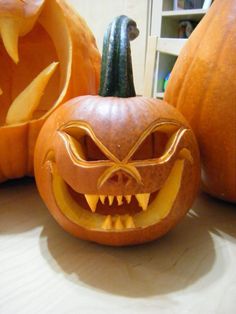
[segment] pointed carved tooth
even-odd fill
[[[131,195],[126,195],[125,198],[128,204],[131,202]]]
[[[55,70],[59,62],[53,62],[46,68],[15,98],[8,111],[6,119],[6,124],[10,124],[19,123],[27,121],[31,119],[34,111],[37,108],[44,93],[44,91],[48,82]]]
[[[128,228],[135,228],[135,226],[132,216],[128,216],[125,220],[125,227]]]
[[[105,203],[106,195],[100,195],[99,197],[102,204],[104,204]]]
[[[114,229],[115,228],[117,230],[122,230],[124,227],[121,220],[120,216],[117,216],[115,219]]]
[[[106,230],[108,230],[112,228],[112,222],[111,215],[107,215],[102,225],[102,228]]]
[[[85,197],[88,204],[90,208],[93,213],[96,211],[96,207],[99,199],[99,196],[97,195],[91,195],[85,194]]]
[[[108,197],[109,201],[109,205],[111,206],[113,202],[114,198],[114,196],[113,195],[109,195]]]
[[[2,89],[0,87],[0,95],[4,94],[3,93]]]
[[[187,159],[192,165],[194,162],[191,152],[189,151],[191,150],[186,149],[188,148],[183,148],[179,153],[179,157],[185,159]]]
[[[137,194],[135,195],[140,207],[142,207],[142,208],[144,211],[147,210],[149,200],[150,196],[150,193],[144,193],[142,194]]]
[[[123,199],[122,201],[123,197],[122,195],[118,195],[117,197],[116,195],[118,206],[119,206],[123,204]]]
[[[0,30],[3,43],[8,54],[15,63],[19,63],[18,48],[18,42],[20,27],[20,23],[12,18],[10,17],[1,17],[0,20]]]

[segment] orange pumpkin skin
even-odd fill
[[[35,175],[38,189],[42,198],[53,216],[64,229],[77,237],[103,244],[115,246],[137,244],[150,241],[163,235],[176,225],[190,207],[198,191],[199,177],[199,158],[198,149],[195,138],[187,123],[180,113],[170,106],[162,101],[140,97],[123,98],[94,96],[82,96],[69,101],[56,110],[48,119],[42,128],[36,144],[35,157]],[[162,190],[172,170],[180,160],[183,164],[183,171],[181,175],[181,182],[177,192],[167,213],[161,213],[162,206],[159,207],[160,212],[155,214],[154,222],[146,225],[142,221],[135,218],[135,214],[144,215],[153,209],[148,208],[144,212],[135,202],[134,195],[145,193],[153,194]],[[80,215],[79,209],[68,204],[69,209],[64,207],[68,199],[68,194],[74,198],[75,202],[82,206],[88,214],[88,222],[95,215],[83,200],[85,195],[98,195],[123,196],[123,206],[117,206],[116,199],[110,207],[107,198],[104,205],[99,201],[96,212],[99,220],[103,215],[102,222],[110,214],[113,220],[113,227],[105,228],[96,223],[96,217],[90,226],[78,223]],[[153,157],[153,143],[152,136],[157,133],[157,143],[167,128],[173,128],[168,137],[174,134],[172,149],[167,152],[165,147],[167,139],[157,147],[158,155]],[[82,158],[83,154],[77,153],[76,148],[80,147],[73,144],[80,142],[81,130],[85,130],[88,137],[84,148],[90,157]],[[54,188],[55,171],[66,188],[59,198],[61,191]],[[125,227],[127,215],[131,216],[136,226]],[[132,195],[131,209],[124,199],[125,195]],[[121,220],[123,227],[116,225],[117,219]],[[155,221],[157,215],[164,215],[160,220]],[[189,151],[190,159],[185,156],[184,152]],[[167,199],[171,198],[171,188],[168,192]],[[102,184],[100,178],[107,174]],[[139,172],[141,182],[135,177]],[[178,130],[183,133],[177,135]]]
[[[27,175],[33,175],[33,157],[35,144],[39,131],[45,120],[55,108],[65,101],[75,96],[87,94],[96,94],[98,90],[100,66],[101,59],[93,35],[84,21],[64,0],[55,0],[30,1],[26,2],[11,0],[0,4],[0,28],[1,20],[7,16],[13,21],[21,19],[22,28],[19,32],[18,48],[19,60],[8,52],[0,39],[0,66],[1,70],[0,79],[0,182],[13,178],[17,178]],[[41,71],[54,61],[59,61],[58,66],[48,85],[37,109],[28,121],[6,124],[6,116],[10,105],[13,101],[31,82]]]
[[[192,34],[185,46],[182,50],[172,71],[170,80],[168,84],[164,99],[169,103],[177,108],[186,118],[195,132],[200,148],[202,167],[202,181],[203,189],[213,196],[232,202],[236,202],[236,107],[235,103],[236,95],[236,84],[234,80],[236,68],[236,23],[234,22],[236,15],[236,2],[232,0],[223,1],[215,0],[209,11]]]

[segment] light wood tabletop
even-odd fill
[[[25,179],[0,185],[0,314],[35,314],[90,313],[149,314],[153,313],[178,314],[186,313],[229,314],[236,313],[236,209],[233,205],[214,200],[204,194],[199,196],[190,212],[178,226],[162,239],[141,246],[121,248],[106,247],[76,239],[62,230],[51,216],[39,196],[33,180]]]

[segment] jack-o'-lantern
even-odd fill
[[[11,0],[7,1],[0,1],[0,153],[0,182],[9,179],[33,174],[33,153],[36,139],[39,131],[46,117],[60,104],[69,98],[90,93],[96,95],[98,88],[100,65],[100,56],[95,43],[94,37],[85,22],[68,5],[64,0],[37,0],[24,1]]]
[[[129,40],[138,35],[135,22],[124,16],[120,16],[111,23],[105,36],[104,41],[100,96],[83,96],[70,100],[55,111],[46,122],[41,131],[36,144],[35,157],[35,177],[40,194],[54,217],[64,229],[81,238],[109,245],[127,245],[147,242],[163,235],[175,225],[185,214],[191,205],[198,189],[199,175],[199,161],[198,148],[193,134],[187,123],[179,112],[171,106],[159,100],[142,97],[136,97],[133,84]]]

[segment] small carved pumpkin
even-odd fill
[[[159,100],[135,96],[132,78],[132,69],[129,44],[129,39],[138,35],[135,22],[124,16],[119,16],[109,27],[104,40],[102,78],[99,96],[82,96],[69,101],[54,112],[46,122],[41,131],[36,145],[35,158],[35,172],[37,185],[41,195],[52,214],[62,227],[71,233],[81,238],[109,245],[127,245],[147,242],[163,235],[177,223],[190,207],[197,192],[199,179],[199,154],[194,135],[180,113],[166,103]]]
[[[223,1],[219,0],[215,0],[209,11],[196,28],[182,50],[172,71],[165,95],[165,100],[169,103],[177,108],[186,118],[195,132],[199,145],[201,155],[202,169],[202,186],[204,190],[213,196],[227,201],[236,202],[236,83],[235,79],[236,67],[236,0],[230,0]]]
[[[12,178],[33,174],[33,153],[36,139],[39,131],[45,119],[61,102],[73,97],[90,93],[97,94],[100,68],[100,57],[93,36],[84,21],[68,6],[64,0],[37,0],[24,1],[10,0],[8,1],[0,1],[0,123],[0,182]]]

